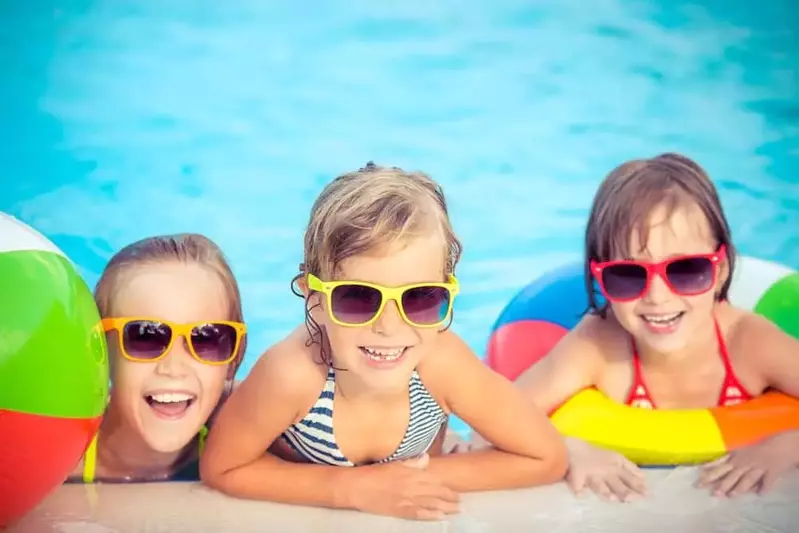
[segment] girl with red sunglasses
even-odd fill
[[[769,387],[799,397],[799,342],[762,317],[731,306],[726,299],[735,263],[735,250],[730,239],[730,232],[716,189],[707,175],[694,161],[676,154],[663,154],[651,159],[628,161],[611,172],[599,187],[591,211],[585,235],[586,275],[591,311],[548,355],[518,378],[519,387],[539,406],[550,411],[584,388],[595,387],[619,402],[642,408],[703,408],[732,405],[757,396]],[[782,472],[799,464],[799,433],[787,432],[733,453],[702,468],[697,485],[711,489],[715,495],[735,495],[750,491],[766,492]],[[566,439],[570,452],[569,485],[578,493],[586,487],[611,500],[628,500],[647,494],[643,475],[639,468],[620,455],[573,439]]]
[[[245,329],[238,286],[227,262],[216,244],[200,234],[153,236],[128,245],[112,257],[97,284],[95,296],[108,342],[111,373],[111,391],[107,409],[98,433],[69,481],[120,482],[199,479],[198,456],[204,444],[208,421],[220,402],[232,390],[234,375],[241,361],[245,346]]]
[[[450,223],[442,189],[426,175],[368,164],[361,170],[340,176],[327,185],[313,206],[305,238],[304,262],[295,281],[305,309],[305,324],[267,350],[221,411],[200,462],[203,482],[232,496],[299,504],[355,509],[372,513],[430,520],[458,512],[458,493],[546,484],[564,478],[567,453],[562,439],[542,411],[529,403],[511,383],[488,368],[449,327],[459,285],[453,273],[462,249]],[[496,448],[471,454],[441,454],[441,444],[451,412],[484,434]]]

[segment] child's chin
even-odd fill
[[[158,424],[142,424],[141,429],[141,437],[143,442],[152,450],[159,453],[175,453],[184,449],[197,435],[201,428],[201,424],[198,425],[195,420],[188,420],[184,419],[176,421],[169,421],[165,424],[160,419]]]
[[[687,340],[681,331],[676,331],[668,335],[647,334],[645,333],[647,346],[652,349],[660,353],[667,354],[677,352],[685,348]]]
[[[148,436],[144,439],[148,446],[154,451],[160,453],[176,453],[182,451],[192,440],[196,434],[189,431],[178,431],[168,435],[152,435]]]

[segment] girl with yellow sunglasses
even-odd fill
[[[556,482],[566,474],[565,444],[544,413],[527,402],[509,381],[487,368],[449,327],[459,286],[454,273],[462,248],[451,227],[443,191],[428,175],[370,165],[334,179],[314,203],[305,236],[304,261],[293,285],[305,303],[305,324],[267,350],[221,411],[201,460],[201,477],[207,485],[234,496],[299,504],[344,508],[419,519],[435,519],[458,512],[460,492],[511,488]],[[456,414],[495,446],[482,452],[440,455],[440,443],[450,414]]]

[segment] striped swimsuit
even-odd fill
[[[333,414],[335,391],[335,370],[331,368],[328,372],[325,384],[317,401],[302,420],[292,425],[281,435],[281,439],[301,457],[309,462],[337,466],[355,466],[341,452],[335,440],[333,429]],[[410,415],[407,429],[397,449],[388,457],[377,462],[382,463],[416,457],[426,452],[435,440],[442,426],[447,421],[447,415],[425,387],[415,370],[409,382],[410,402]]]

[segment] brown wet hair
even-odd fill
[[[442,187],[426,174],[418,171],[406,171],[397,167],[382,167],[370,161],[361,169],[335,177],[323,190],[313,204],[304,238],[303,262],[292,282],[292,289],[296,295],[303,296],[294,285],[309,272],[326,281],[334,279],[342,262],[348,258],[411,237],[439,232],[446,262],[442,266],[445,274],[453,274],[462,252],[462,246],[454,231],[450,221],[447,203]],[[306,297],[305,321],[309,336],[309,344],[320,343],[322,363],[332,367],[332,357],[319,325],[311,315],[312,307]]]
[[[664,206],[668,218],[679,208],[697,207],[706,216],[717,247],[725,245],[728,268],[728,276],[715,298],[720,301],[727,299],[736,260],[736,251],[731,241],[731,232],[716,188],[704,169],[692,159],[676,153],[664,153],[651,158],[627,161],[611,171],[599,186],[592,205],[585,234],[585,281],[589,302],[588,312],[606,318],[609,305],[600,305],[590,269],[591,259],[600,262],[632,257],[635,251],[629,249],[631,237],[636,232],[643,244],[648,241],[651,214],[656,208]]]

